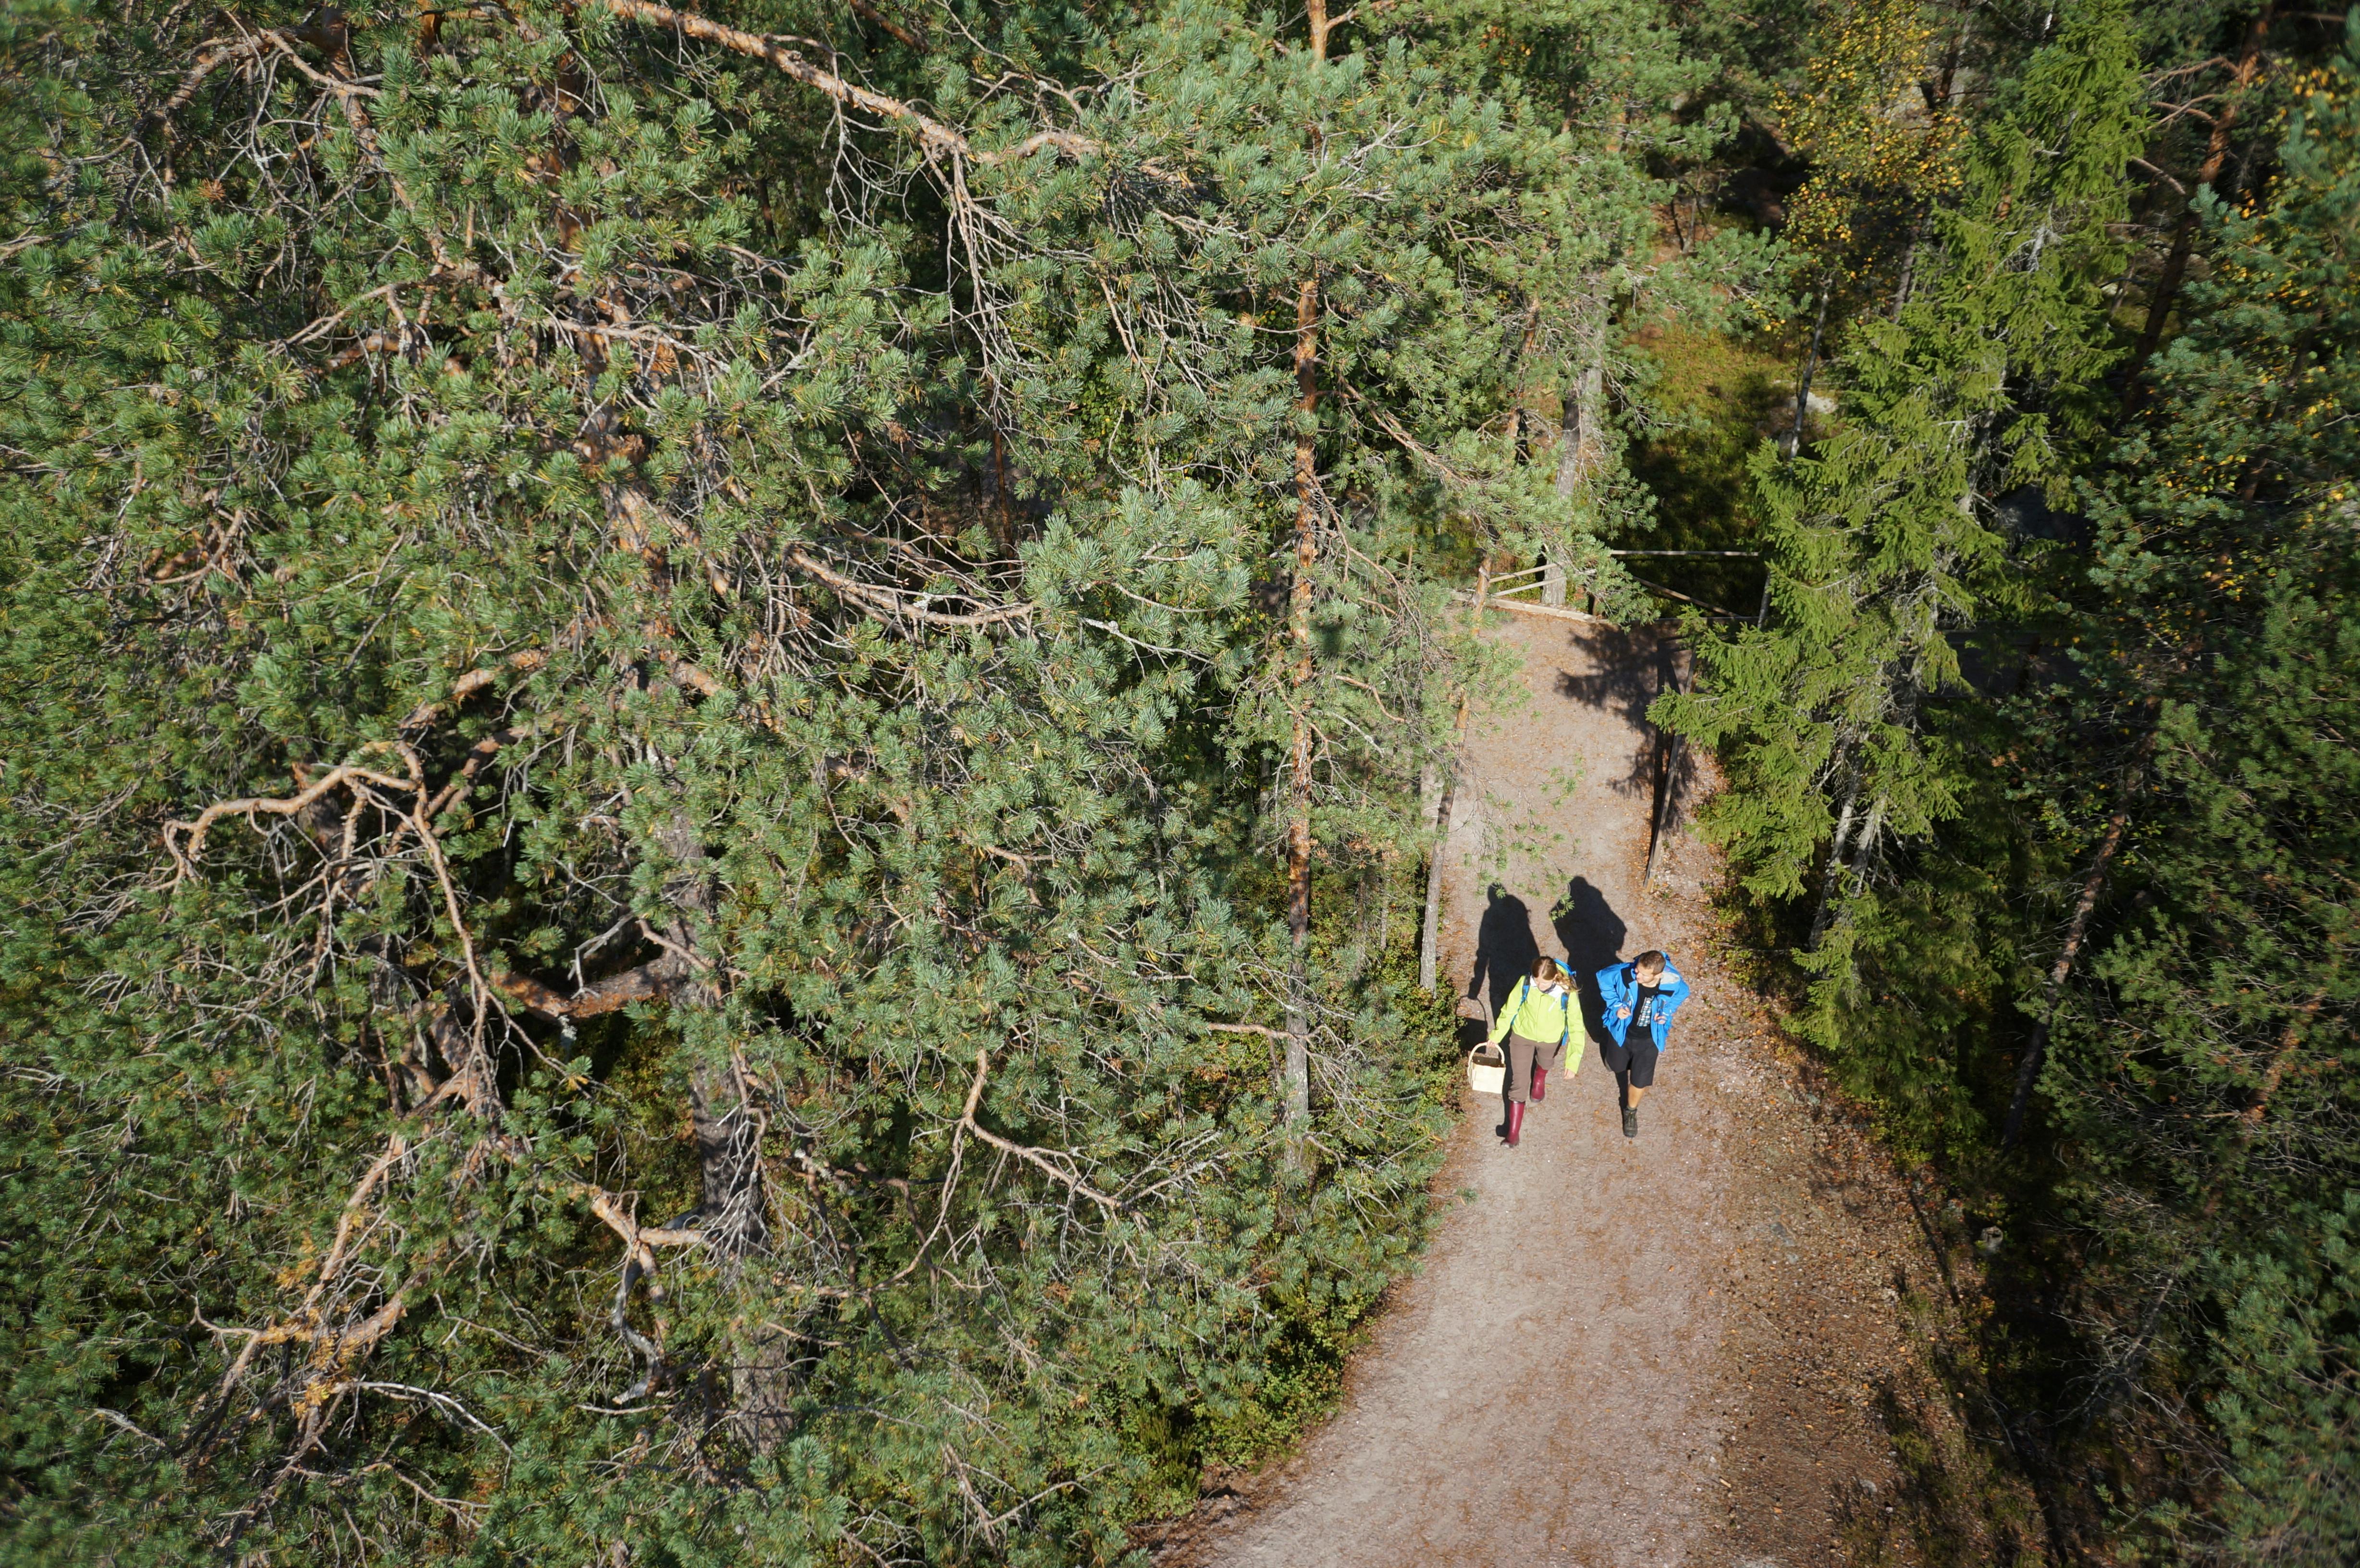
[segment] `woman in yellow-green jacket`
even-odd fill
[[[1553,959],[1539,957],[1530,975],[1520,982],[1497,1017],[1489,1040],[1496,1047],[1506,1040],[1508,1116],[1506,1144],[1517,1146],[1528,1102],[1544,1101],[1546,1075],[1569,1061],[1577,1072],[1580,1054],[1570,1048],[1571,1036],[1579,1018],[1568,973]]]

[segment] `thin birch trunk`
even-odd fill
[[[1794,422],[1787,447],[1787,455],[1791,457],[1799,452],[1807,420],[1810,386],[1820,352],[1827,312],[1830,275],[1823,272],[1816,291],[1819,297],[1814,326],[1798,379]],[[1766,606],[1767,590],[1765,583],[1765,601]]]

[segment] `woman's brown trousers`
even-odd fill
[[[1558,1041],[1540,1041],[1530,1039],[1512,1030],[1506,1042],[1508,1057],[1506,1093],[1509,1101],[1521,1104],[1529,1102],[1533,1072],[1535,1065],[1547,1073],[1557,1072],[1562,1066],[1566,1045]]]

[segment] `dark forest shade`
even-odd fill
[[[2055,1550],[2112,1559],[2329,1563],[2360,1553],[2360,1343],[2351,1240],[2360,1215],[2354,942],[2360,898],[2360,55],[2334,18],[2130,14],[2062,7],[2051,39],[1988,94],[1915,256],[1906,300],[1861,310],[1833,369],[1847,390],[1841,425],[1795,461],[1759,457],[1773,590],[1765,628],[1705,629],[1700,693],[1661,704],[1668,721],[1719,746],[1736,785],[1714,811],[1765,945],[1785,947],[1801,1024],[1903,1150],[1938,1160],[1981,1224],[2000,1225],[1988,1360],[1994,1435],[2031,1464]],[[2236,156],[2120,95],[2139,53],[2153,93],[2177,65],[2235,105]],[[2184,192],[2151,202],[2111,173],[2131,158]],[[2134,381],[2129,360],[2147,321],[2168,310],[2176,328]],[[2192,212],[2201,280],[2181,288],[2170,254],[2189,234]]]

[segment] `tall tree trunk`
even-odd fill
[[[1840,812],[1823,874],[1822,887],[1805,946],[1805,952],[1816,952],[1823,939],[1832,909],[1832,896],[1839,877],[1845,867],[1844,853],[1850,838],[1858,803],[1858,791],[1856,784],[1848,793]]]
[[[1957,72],[1972,28],[1972,14],[1968,22],[1954,37],[1945,58],[1938,85],[1931,88],[1920,83],[1929,114],[1924,143],[1930,158],[1939,148],[1940,135],[1962,85]],[[1890,313],[1891,319],[1897,321],[1909,299],[1930,223],[1932,204],[1920,203],[1914,217]]]
[[[700,1178],[699,1227],[706,1238],[704,1251],[725,1274],[733,1274],[768,1242],[768,1221],[761,1152],[764,1120],[733,1052],[729,1061],[699,1060],[688,1074],[689,1110]],[[682,975],[671,999],[675,1012],[711,1014],[725,1001],[708,949],[716,901],[709,859],[694,824],[683,814],[659,835],[660,844],[675,864],[664,894],[672,914],[661,934]],[[740,1323],[723,1342],[728,1360],[731,1429],[750,1447],[766,1453],[791,1435],[794,1346],[775,1329]]]
[[[1438,930],[1445,871],[1445,856],[1458,778],[1458,766],[1455,755],[1445,773],[1435,819],[1436,839],[1430,851],[1421,931],[1419,970],[1421,991],[1431,993],[1438,978]]]
[[[1814,326],[1798,378],[1794,420],[1786,453],[1790,457],[1799,452],[1807,420],[1810,387],[1822,344],[1831,273],[1823,271],[1815,291],[1818,297]],[[1766,606],[1767,590],[1765,583],[1765,601]]]
[[[1921,205],[1913,222],[1910,236],[1906,247],[1899,278],[1889,314],[1891,319],[1897,321],[1909,298],[1914,283],[1915,272],[1925,240],[1930,215],[1930,205]]]
[[[1434,821],[1435,839],[1430,851],[1421,926],[1419,968],[1421,991],[1431,992],[1437,982],[1439,923],[1444,884],[1447,848],[1460,766],[1459,754],[1470,705],[1469,698],[1462,693],[1455,724],[1452,753],[1446,766]]]
[[[2087,873],[2068,925],[2063,944],[2049,973],[2044,992],[2043,1015],[2020,1056],[2016,1082],[2002,1133],[2002,1149],[2013,1148],[2019,1138],[2031,1097],[2042,1066],[2061,990],[2085,939],[2090,920],[2102,893],[2112,861],[2122,844],[2128,819],[2127,802],[2108,820],[2107,827]]]
[[[1601,299],[1594,321],[1590,324],[1563,402],[1557,468],[1555,482],[1556,495],[1569,500],[1594,476],[1602,461],[1603,376],[1606,352],[1609,301]]]
[[[2002,1132],[2002,1149],[2012,1148],[2017,1141],[2043,1062],[2063,985],[2085,940],[2088,925],[2127,826],[2131,799],[2158,743],[2159,732],[2150,727],[2138,744],[2133,758],[2122,776],[2120,804],[2110,818],[2076,902],[2060,951],[2051,968],[2045,986],[2042,1016],[2019,1059],[2017,1074]],[[2156,699],[2148,700],[2150,721]]]
[[[765,1123],[734,1051],[728,1061],[698,1060],[688,1073],[688,1107],[700,1178],[699,1228],[705,1238],[704,1252],[724,1274],[734,1274],[769,1241],[761,1149]],[[657,846],[671,863],[662,891],[661,955],[646,967],[677,1016],[716,1014],[726,1002],[714,941],[717,900],[712,864],[696,824],[683,811],[655,834]],[[731,1387],[730,1424],[748,1445],[766,1451],[789,1435],[793,1345],[774,1329],[741,1326],[725,1340]],[[661,541],[675,535],[644,483],[634,477],[601,489],[619,544],[646,561],[653,613],[646,623],[649,641],[683,697],[711,694],[712,687],[672,653],[678,632],[662,611],[675,578]]]
[[[1344,16],[1330,21],[1326,0],[1308,0],[1307,11],[1308,46],[1315,62],[1324,62],[1327,58],[1330,33],[1333,27],[1349,19],[1354,14],[1349,8]]]
[[[1283,1096],[1286,1119],[1299,1128],[1308,1126],[1308,1051],[1312,1002],[1309,957],[1312,850],[1311,809],[1314,739],[1308,707],[1314,673],[1312,616],[1318,537],[1318,502],[1315,437],[1307,422],[1317,412],[1317,372],[1318,299],[1317,278],[1306,278],[1297,289],[1295,361],[1300,408],[1307,420],[1296,441],[1294,473],[1297,495],[1295,572],[1290,602],[1290,628],[1297,657],[1293,678],[1293,730],[1290,752],[1290,807],[1287,840],[1288,871],[1287,917],[1292,946]]]
[[[1528,299],[1524,313],[1524,324],[1513,364],[1517,375],[1515,396],[1508,418],[1506,435],[1506,456],[1511,464],[1518,461],[1523,439],[1527,387],[1524,377],[1531,351],[1536,340],[1540,311],[1538,300]]]
[[[1571,499],[1595,474],[1603,458],[1604,372],[1610,326],[1614,304],[1612,293],[1601,277],[1593,311],[1562,397],[1555,492],[1562,499]],[[1621,152],[1628,107],[1618,98],[1608,125],[1607,148],[1610,155]],[[1595,605],[1586,588],[1586,604]]]
[[[1009,485],[1008,455],[1004,431],[1000,427],[995,414],[992,434],[994,489],[991,528],[996,541],[1003,555],[1013,557],[1015,550],[1015,529]]]
[[[2132,354],[2124,393],[2125,412],[2135,411],[2145,399],[2144,371],[2158,346],[2190,260],[2198,221],[2192,200],[2175,225],[2172,242],[2153,291],[2142,332]],[[2227,158],[2240,109],[2239,99],[2230,94],[2213,121],[2203,161],[2198,170],[2196,183],[2201,189],[2217,180]],[[2266,3],[2256,15],[2232,77],[2238,93],[2250,86],[2258,71],[2263,48],[2273,16],[2275,3]]]
[[[1460,764],[1460,753],[1471,707],[1471,694],[1461,692],[1454,721],[1453,741],[1436,818],[1437,837],[1430,856],[1421,930],[1420,984],[1422,991],[1432,992],[1438,977],[1438,940],[1446,849]],[[1470,621],[1473,627],[1480,629],[1488,592],[1489,556],[1480,562]]]
[[[1287,916],[1291,944],[1286,1039],[1282,1093],[1285,1120],[1299,1133],[1307,1132],[1309,1115],[1308,1060],[1313,1003],[1309,962],[1313,843],[1311,826],[1314,738],[1308,706],[1315,670],[1312,631],[1314,573],[1317,560],[1319,499],[1316,462],[1319,303],[1317,274],[1300,281],[1296,299],[1294,363],[1304,427],[1297,434],[1293,475],[1297,495],[1295,572],[1290,598],[1290,629],[1298,658],[1293,679],[1293,718],[1290,754],[1290,807],[1287,839],[1288,890]],[[1330,27],[1325,0],[1308,0],[1308,47],[1316,68],[1326,60]],[[1300,1141],[1292,1156],[1298,1167],[1308,1163]]]
[[[1655,793],[1648,852],[1643,874],[1643,887],[1651,886],[1659,866],[1666,825],[1673,809],[1674,793],[1677,787],[1685,737],[1656,728],[1662,770]],[[1667,688],[1677,695],[1684,689],[1677,665],[1678,651],[1676,647],[1670,653],[1668,665],[1659,677],[1658,696]]]
[[[1507,462],[1512,465],[1520,461],[1527,388],[1522,377],[1536,339],[1540,311],[1537,300],[1527,300],[1524,329],[1512,363],[1519,374],[1515,397],[1508,416],[1505,445]],[[1562,606],[1566,597],[1567,576],[1562,550],[1552,549],[1545,552],[1541,604],[1550,606]]]

